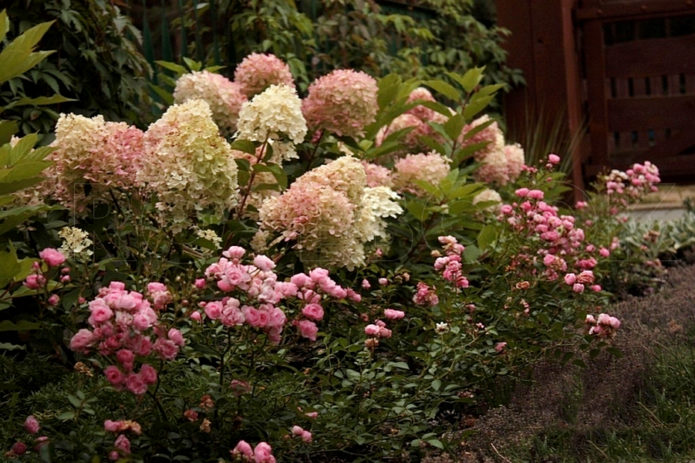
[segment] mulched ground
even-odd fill
[[[622,320],[622,325],[613,342],[624,354],[619,358],[604,352],[588,363],[588,367],[582,370],[572,365],[561,366],[550,362],[539,365],[534,369],[530,385],[519,387],[509,405],[493,409],[464,431],[453,434],[461,441],[461,452],[455,455],[432,456],[426,459],[432,463],[460,462],[467,463],[509,462],[504,450],[522,445],[543,429],[570,426],[575,430],[609,427],[615,423],[625,423],[627,411],[641,384],[648,379],[647,373],[655,351],[673,343],[685,342],[685,332],[695,326],[695,266],[670,267],[666,284],[655,294],[645,297],[630,297],[606,311]],[[568,394],[573,394],[581,400],[568,401]],[[573,409],[568,414],[567,403],[573,403]]]

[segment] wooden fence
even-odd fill
[[[509,96],[506,103],[507,119],[520,121],[531,108],[543,107],[565,117],[571,130],[580,130],[583,121],[588,121],[588,133],[584,143],[573,153],[575,184],[580,187],[602,170],[610,168],[625,168],[632,163],[650,160],[658,165],[665,181],[695,182],[695,50],[695,4],[690,0],[497,0],[499,24],[512,30],[512,37],[507,44],[510,65],[521,67],[530,86]]]

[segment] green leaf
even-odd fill
[[[15,276],[21,269],[15,250],[12,248],[8,251],[0,251],[0,288],[3,288],[9,284],[13,280]]]
[[[435,80],[430,80],[424,81],[424,84],[445,96],[449,99],[456,102],[461,100],[461,95],[459,91],[455,88],[442,80],[437,79]]]
[[[432,446],[439,449],[443,450],[444,449],[444,445],[440,440],[436,439],[427,439],[426,442]]]
[[[472,121],[475,116],[480,112],[487,107],[494,97],[490,95],[491,96],[482,96],[478,94],[474,94],[470,101],[464,108],[463,114],[467,122],[468,121]]]
[[[73,411],[65,411],[67,412],[63,412],[58,415],[57,418],[62,421],[67,421],[73,419],[75,416],[75,412]]]
[[[165,61],[161,60],[156,60],[155,63],[160,66],[166,69],[171,71],[180,76],[181,75],[188,73],[188,71],[185,67],[172,62]]]
[[[462,76],[459,74],[451,72],[447,72],[447,75],[458,83],[463,87],[466,92],[470,94],[479,84],[482,80],[485,67],[476,67],[469,70],[464,74]]]
[[[174,102],[174,98],[171,93],[166,90],[160,86],[150,83],[150,87],[162,100],[166,104],[171,106]]]
[[[253,170],[259,172],[270,172],[275,178],[280,186],[284,189],[287,187],[288,182],[287,175],[284,171],[279,165],[273,164],[263,165],[265,164],[257,164],[253,166]]]
[[[448,119],[449,120],[442,125],[449,139],[456,140],[460,135],[462,130],[465,123],[464,117],[460,114],[457,113]]]
[[[441,386],[441,380],[437,379],[436,379],[432,381],[431,386],[432,384],[432,389],[438,392]]]
[[[414,217],[420,222],[424,222],[432,214],[427,208],[426,204],[418,200],[409,200],[405,202],[405,206],[408,211]]]
[[[256,151],[256,146],[252,141],[240,139],[236,139],[231,145],[231,148],[235,150],[241,151],[250,154],[255,155]]]
[[[65,97],[59,94],[55,94],[52,96],[44,96],[40,97],[32,98],[25,97],[18,100],[14,101],[6,106],[5,109],[8,109],[19,106],[38,106],[56,104],[71,101],[77,101],[74,99]]]
[[[8,320],[3,320],[5,321],[0,322],[0,332],[17,331],[26,331],[35,330],[41,328],[39,323],[22,320],[18,321],[16,324]]]
[[[4,39],[10,27],[10,23],[6,10],[2,10],[1,12],[0,10],[0,41],[1,43]]]
[[[19,130],[19,127],[17,121],[2,120],[0,123],[0,146],[10,142],[12,136]]]
[[[39,24],[29,29],[9,43],[0,53],[0,84],[29,70],[49,56],[54,51],[47,51],[33,52],[34,47],[43,36],[54,21]]]
[[[483,229],[479,233],[477,239],[477,243],[479,248],[483,250],[487,249],[497,238],[497,230],[495,226],[490,224],[483,227]]]
[[[380,110],[384,108],[390,103],[391,103],[397,94],[402,81],[401,77],[398,74],[392,73],[380,79],[378,83],[378,92],[377,99]]]
[[[24,350],[27,348],[24,346],[8,343],[3,343],[5,342],[1,343],[0,344],[0,350],[14,351],[15,350]]]

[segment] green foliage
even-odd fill
[[[473,67],[487,66],[486,83],[496,82],[507,88],[524,83],[519,71],[505,66],[506,54],[500,43],[509,32],[501,28],[487,26],[476,17],[473,2],[453,0],[429,0],[411,9],[364,0],[353,1],[285,0],[260,1],[248,0],[241,2],[222,0],[214,3],[183,2],[184,7],[166,30],[167,42],[181,34],[187,38],[187,48],[181,53],[207,63],[224,64],[229,74],[246,55],[255,52],[273,53],[288,63],[300,90],[304,90],[312,80],[336,68],[350,68],[381,76],[394,72],[404,76],[425,79],[440,78],[446,71],[463,72]],[[150,17],[160,17],[158,8],[150,10]]]
[[[59,51],[36,54],[34,60],[40,56],[45,59],[39,63],[25,60],[27,64],[38,64],[20,77],[11,78],[0,94],[0,106],[6,106],[5,117],[17,122],[21,133],[47,133],[53,128],[57,115],[56,109],[42,106],[48,104],[60,104],[59,111],[91,115],[100,113],[110,120],[128,120],[143,125],[149,122],[142,109],[148,105],[147,78],[150,72],[149,66],[139,50],[140,33],[112,2],[105,0],[12,0],[3,4],[14,20],[14,33],[19,34],[31,31],[32,36],[39,32],[45,32],[44,43],[49,43]],[[35,99],[30,96],[55,93],[50,99]],[[58,95],[65,94],[75,99],[69,100]],[[46,31],[49,22],[54,25]]]

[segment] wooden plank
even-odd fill
[[[640,1],[617,1],[608,3],[604,2],[577,9],[576,13],[576,17],[579,21],[602,19],[602,20],[631,19],[636,17],[645,16],[652,17],[657,16],[690,14],[695,13],[695,4],[686,0],[664,0],[652,1],[642,0]]]
[[[603,25],[601,21],[590,21],[584,24],[583,30],[587,87],[588,91],[589,127],[591,142],[591,157],[592,163],[605,165],[607,161],[607,141],[608,133],[605,83],[606,77],[605,70]]]
[[[695,74],[695,34],[684,36],[631,41],[620,43],[606,47],[606,72],[608,76],[617,77],[646,77],[684,73],[685,74]]]
[[[629,98],[620,98],[612,99],[607,102],[607,126],[610,131],[640,131],[652,129],[691,127],[693,123],[693,114],[695,114],[695,95],[687,95],[685,96],[678,96],[660,97],[656,96]]]

